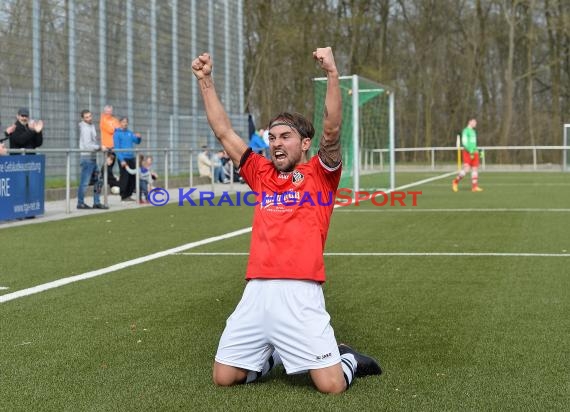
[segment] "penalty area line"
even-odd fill
[[[183,245],[145,256],[137,258],[110,266],[81,274],[64,278],[29,288],[20,290],[0,296],[0,303],[6,302],[23,297],[42,292],[76,282],[96,277],[123,269],[132,266],[182,252],[186,250],[223,240],[251,232],[252,228],[248,227],[218,236],[208,238]]]

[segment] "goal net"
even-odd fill
[[[394,142],[394,94],[389,88],[358,75],[340,77],[340,83],[342,98],[343,116],[341,132],[341,139],[343,159],[343,170],[340,187],[349,188],[355,191],[362,190],[380,190],[393,189],[395,185]],[[314,116],[315,137],[320,137],[323,129],[323,123],[324,103],[327,85],[326,78],[314,78],[315,111]],[[319,147],[313,147],[315,153]]]

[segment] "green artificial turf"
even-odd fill
[[[325,257],[328,279],[323,288],[337,339],[379,359],[385,374],[358,380],[343,396],[325,396],[315,391],[306,375],[287,376],[280,367],[258,384],[217,389],[211,382],[211,368],[220,333],[242,294],[250,235],[241,235],[0,304],[0,411],[274,410],[278,411],[413,410],[565,410],[570,402],[570,270],[570,176],[560,173],[481,173],[482,193],[471,193],[465,180],[456,194],[451,191],[451,178],[440,179],[405,190],[421,190],[417,205],[376,207],[369,202],[334,210]],[[133,209],[59,221],[0,229],[4,251],[0,267],[0,296],[63,278],[83,273],[251,226],[251,207],[191,207],[187,205]],[[402,185],[429,178],[430,174],[399,174],[397,184]]]

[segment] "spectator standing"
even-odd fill
[[[127,166],[131,169],[136,169],[136,162],[134,150],[135,145],[139,145],[142,140],[140,134],[132,132],[128,127],[128,119],[127,116],[120,118],[120,127],[115,130],[113,137],[114,146],[120,167],[120,174],[119,183],[120,193],[122,201],[135,201],[131,197],[135,190],[136,186],[136,176],[130,174],[126,168]],[[127,151],[120,151],[127,148]]]
[[[147,199],[149,191],[153,189],[153,181],[157,179],[158,175],[152,170],[153,159],[152,156],[145,156],[141,153],[139,156],[139,188],[140,190],[139,203],[143,204],[148,203]],[[136,175],[136,170],[126,166],[126,170],[132,175]]]
[[[114,110],[112,105],[105,105],[101,114],[99,123],[101,140],[102,150],[105,151],[113,151],[114,145],[114,138],[113,138],[115,129],[120,127],[119,121],[113,114],[113,110]],[[113,175],[113,171],[115,163],[115,157],[113,157],[113,163],[107,163],[108,175]]]
[[[16,122],[5,129],[5,136],[9,139],[10,149],[34,149],[41,146],[43,143],[43,128],[44,124],[42,120],[30,120],[29,118],[30,114],[28,109],[22,106],[17,113]],[[25,190],[27,194],[29,190],[29,183],[26,179],[26,186]],[[27,219],[32,219],[36,217],[33,215],[24,217]],[[35,152],[26,152],[25,154],[33,155]],[[21,153],[9,153],[12,155],[17,155]]]
[[[102,150],[112,150],[114,147],[114,135],[115,129],[120,127],[120,123],[118,119],[113,115],[113,106],[109,105],[105,105],[103,109],[100,119],[100,125],[101,140]]]
[[[93,123],[93,114],[88,110],[81,111],[81,121],[79,124],[79,149],[83,151],[80,154],[80,181],[77,196],[77,209],[92,209],[85,202],[84,198],[86,189],[90,183],[93,183],[93,209],[108,209],[108,206],[102,204],[100,201],[101,184],[99,170],[97,164],[96,154],[101,148],[100,140],[97,136],[96,129]]]
[[[141,187],[144,183],[146,192],[143,199],[146,201],[149,192],[153,189],[155,180],[158,179],[158,174],[152,169],[153,163],[153,156],[145,156],[141,163]],[[141,189],[141,195],[143,194]]]
[[[43,132],[42,132],[44,124],[42,120],[30,120],[29,117],[30,114],[28,108],[20,108],[17,113],[17,117],[16,122],[5,130],[5,136],[9,138],[10,149],[34,149],[41,146],[43,143]],[[10,153],[14,155],[19,153]]]

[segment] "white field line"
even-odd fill
[[[374,257],[378,257],[403,256],[407,257],[411,256],[434,257],[444,256],[465,257],[570,257],[570,253],[506,253],[484,252],[403,252],[325,252],[324,256],[351,256]],[[194,256],[247,256],[250,254],[246,252],[182,252],[175,255]]]
[[[446,178],[452,176],[454,176],[458,173],[454,171],[454,172],[445,173],[445,174],[429,178],[416,182],[414,182],[410,184],[404,185],[394,189],[394,191],[401,191],[401,190],[417,186],[426,183]],[[389,189],[386,193],[390,193]]]
[[[536,183],[525,183],[524,186],[526,188],[534,186],[535,187],[558,187],[562,186],[563,187],[570,186],[570,183],[559,182],[547,183],[540,183],[534,182]],[[485,182],[485,185],[481,184],[482,187],[521,187],[521,183],[506,183],[494,182]],[[468,191],[468,188],[471,182],[465,182],[464,185],[464,191]],[[439,184],[434,185],[436,186],[442,186],[445,184],[443,183]],[[458,174],[455,171],[454,174]],[[461,185],[460,190],[461,192]]]
[[[145,256],[120,263],[104,268],[69,277],[64,278],[29,288],[20,290],[15,292],[0,296],[0,303],[31,295],[79,281],[99,276],[139,264],[160,258],[190,249],[211,243],[230,238],[251,232],[251,227],[249,227],[217,236],[208,238]]]
[[[99,269],[81,274],[60,279],[50,282],[0,296],[0,303],[6,302],[31,295],[79,281],[96,277],[132,266],[143,263],[170,255],[179,253],[189,249],[237,236],[251,232],[252,228],[249,227],[222,235],[201,240],[166,250],[113,265],[105,268]],[[453,172],[423,180],[394,189],[400,190],[416,186],[453,175],[456,172]],[[359,201],[364,201],[364,198]]]
[[[434,181],[438,180],[443,179],[456,174],[458,172],[451,172],[441,175],[429,178],[398,187],[394,189],[388,189],[381,191],[387,194],[393,192],[402,191],[402,190],[417,186]],[[353,197],[351,203],[341,204],[335,204],[334,209],[351,206],[354,201],[357,199]],[[371,200],[371,196],[370,198],[361,198],[357,201],[361,202]]]
[[[399,213],[406,212],[421,212],[436,213],[440,212],[451,213],[449,212],[457,213],[466,212],[470,213],[477,212],[485,213],[489,212],[494,213],[500,213],[504,212],[508,213],[513,212],[553,213],[565,213],[570,212],[570,209],[564,208],[484,208],[436,208],[432,209],[404,208],[388,208],[382,209],[381,207],[374,209],[355,209],[353,208],[340,210],[340,212],[349,213],[358,213],[395,212]]]
[[[9,287],[0,286],[0,290],[5,290],[9,289]]]

